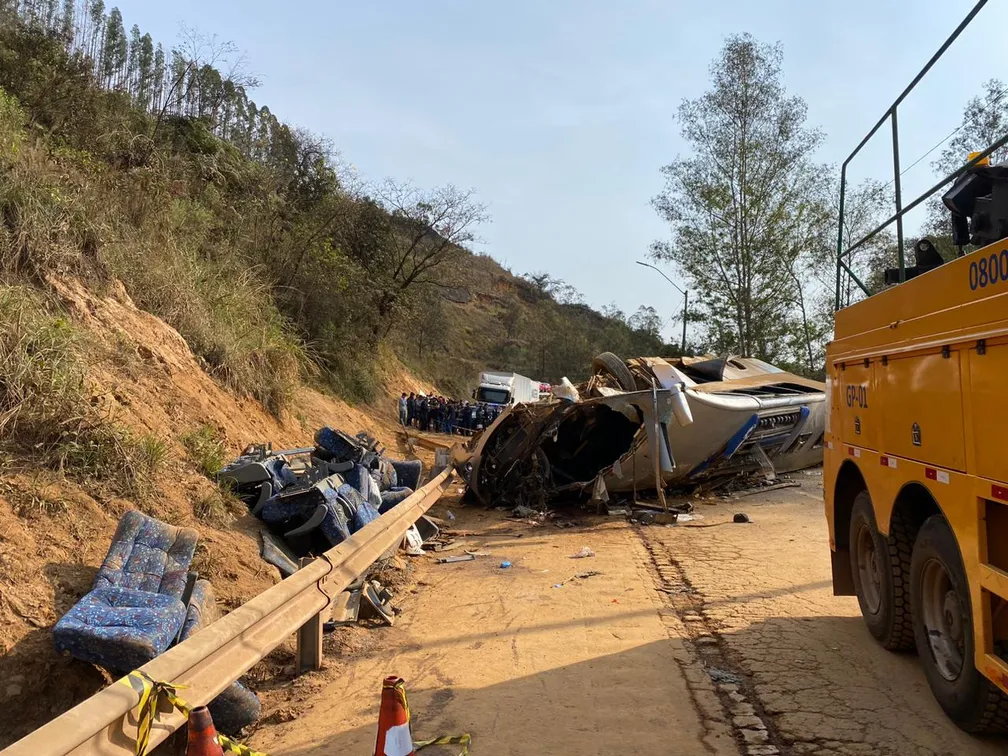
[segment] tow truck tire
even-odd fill
[[[886,649],[896,651],[911,649],[915,646],[907,585],[912,545],[901,520],[896,517],[888,539],[878,531],[869,492],[863,491],[856,496],[853,504],[849,536],[849,547],[854,586],[864,620],[871,634]]]
[[[977,670],[974,663],[974,632],[968,582],[954,533],[943,515],[933,515],[925,521],[918,533],[911,562],[910,587],[914,631],[919,658],[933,694],[948,716],[962,729],[971,733],[1008,732],[1008,698],[1000,689]]]
[[[607,373],[613,377],[621,389],[628,392],[636,390],[636,383],[629,369],[623,360],[612,352],[603,352],[595,357],[592,362],[592,368],[593,374]]]

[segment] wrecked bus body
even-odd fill
[[[761,471],[768,475],[788,472],[821,464],[826,413],[825,384],[789,373],[761,360],[736,356],[717,358],[685,358],[673,360],[658,358],[636,358],[628,361],[628,367],[638,383],[656,380],[659,385],[684,385],[684,393],[696,423],[687,428],[669,427],[669,441],[679,463],[667,483],[688,484],[712,478]]]
[[[684,410],[676,404],[682,390],[674,388],[618,393],[573,402],[565,401],[518,405],[505,412],[478,437],[468,451],[456,459],[456,466],[466,481],[469,492],[484,504],[522,505],[541,508],[549,501],[566,496],[577,496],[594,487],[600,477],[606,486],[611,482],[625,482],[632,487],[636,477],[639,489],[655,488],[656,475],[664,480],[676,468],[666,430]]]
[[[472,495],[485,504],[524,505],[541,509],[548,501],[591,495],[604,501],[610,492],[662,491],[673,486],[687,487],[711,479],[760,472],[768,476],[821,464],[825,409],[825,384],[792,375],[760,360],[739,357],[678,359],[637,358],[626,361],[606,352],[592,364],[596,374],[576,388],[566,382],[554,392],[569,400],[535,405],[519,405],[504,412],[455,462]]]

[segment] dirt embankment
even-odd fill
[[[121,427],[162,441],[167,452],[150,492],[131,499],[119,497],[114,486],[71,480],[57,472],[40,468],[29,456],[4,460],[0,473],[0,705],[5,711],[1,748],[98,690],[108,681],[103,673],[86,664],[56,655],[51,645],[50,628],[89,589],[121,514],[134,507],[173,524],[196,528],[202,535],[194,567],[213,582],[222,609],[234,608],[278,580],[277,571],[259,559],[256,522],[219,507],[208,517],[206,503],[216,492],[210,480],[198,472],[180,439],[204,425],[224,444],[226,457],[234,455],[251,442],[272,441],[277,448],[306,445],[317,427],[328,424],[351,432],[367,429],[394,453],[399,452],[392,390],[430,390],[397,364],[385,366],[389,395],[374,407],[353,407],[315,390],[302,387],[284,418],[271,417],[255,400],[234,397],[207,374],[176,330],[134,306],[120,285],[99,297],[72,280],[52,283],[86,341],[92,403]]]

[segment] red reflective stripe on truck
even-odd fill
[[[937,468],[925,467],[925,475],[927,479],[946,484],[950,484],[950,474],[946,471],[935,469]]]

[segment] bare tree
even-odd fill
[[[540,295],[550,297],[558,303],[566,305],[579,305],[584,304],[584,297],[574,286],[546,272],[537,272],[535,273],[526,273],[521,276],[533,286]]]
[[[443,286],[445,281],[438,274],[463,257],[465,247],[477,241],[476,228],[490,220],[487,205],[477,200],[475,189],[461,190],[451,184],[430,190],[422,190],[410,183],[399,183],[389,178],[377,188],[376,194],[381,204],[392,218],[391,250],[383,275],[385,283],[378,305],[379,315],[386,333],[391,326],[396,307],[405,293],[414,286]]]

